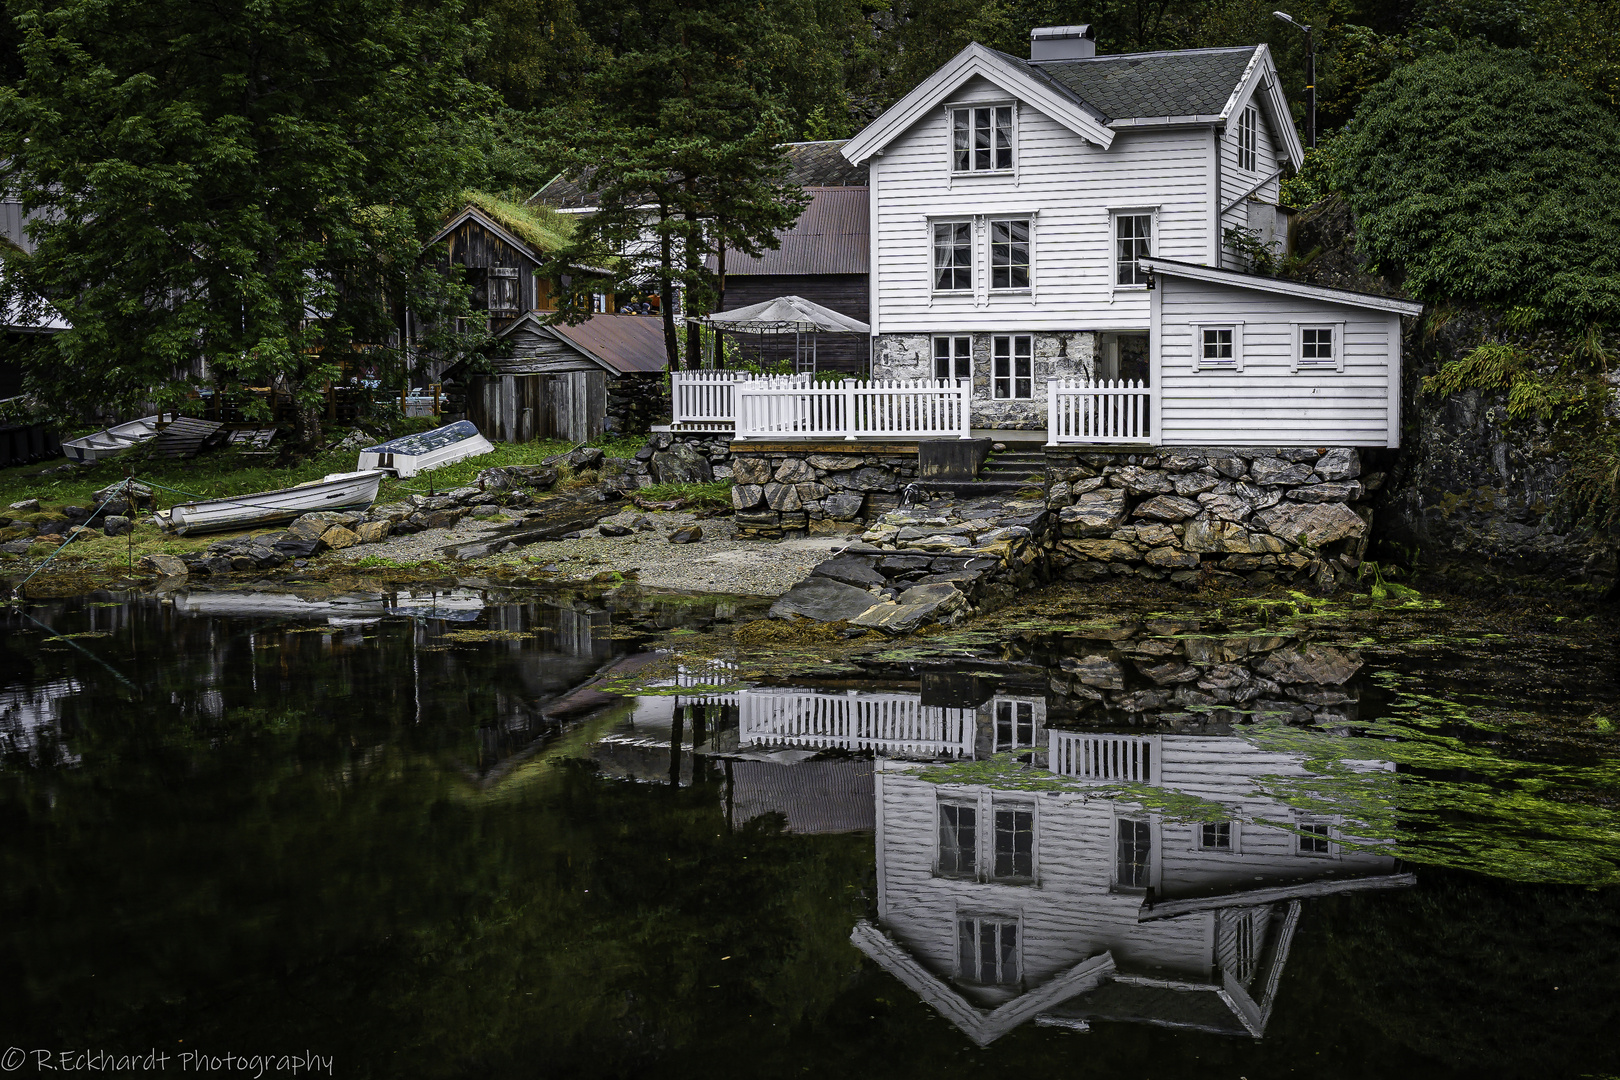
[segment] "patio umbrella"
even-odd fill
[[[762,334],[775,333],[837,333],[870,334],[870,325],[800,297],[791,295],[732,310],[688,319],[727,331]]]

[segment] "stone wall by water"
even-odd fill
[[[902,490],[917,479],[917,454],[911,450],[880,450],[857,443],[843,444],[830,443],[811,452],[800,449],[755,449],[733,444],[729,464],[739,536],[774,539],[790,531],[803,530],[813,534],[847,534],[859,532],[869,519],[898,506]]]
[[[1186,448],[1137,453],[1047,451],[1048,506],[1057,516],[1059,537],[1049,554],[1055,576],[1085,582],[1113,575],[1188,584],[1224,578],[1256,585],[1309,582],[1317,591],[1333,591],[1353,579],[1366,553],[1372,515],[1366,496],[1383,482],[1381,474],[1362,477],[1360,454],[1354,449]]]

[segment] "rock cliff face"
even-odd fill
[[[1613,588],[1617,567],[1616,539],[1582,526],[1558,504],[1566,461],[1551,447],[1547,431],[1528,421],[1509,421],[1505,394],[1472,390],[1443,399],[1421,394],[1421,380],[1449,359],[1469,352],[1488,328],[1477,316],[1454,318],[1425,341],[1408,333],[1404,385],[1402,448],[1391,457],[1391,477],[1377,505],[1374,557],[1411,565],[1454,586],[1493,589],[1567,589],[1602,592]]]

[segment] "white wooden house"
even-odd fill
[[[1125,1021],[1259,1038],[1264,1034],[1304,898],[1338,892],[1406,886],[1415,879],[1376,845],[1355,845],[1343,815],[1299,812],[1260,793],[1260,777],[1303,771],[1295,756],[1260,750],[1239,737],[1145,736],[1152,741],[1153,785],[1199,798],[1218,812],[1205,821],[1172,821],[1132,800],[1097,791],[1037,792],[929,781],[916,763],[879,760],[875,778],[878,910],[876,921],[859,923],[851,941],[981,1046],[1028,1021],[1085,1030],[1093,1020]],[[1133,739],[1137,736],[1068,736],[1075,739]]]
[[[845,144],[843,156],[867,169],[870,211],[872,375],[898,392],[929,386],[950,408],[904,406],[916,438],[979,434],[1063,443],[1195,445],[1398,445],[1401,317],[1420,314],[1421,305],[1250,274],[1227,232],[1239,228],[1279,251],[1286,239],[1286,215],[1277,207],[1281,175],[1303,163],[1303,151],[1267,45],[1096,56],[1090,28],[1037,28],[1028,60],[971,44]],[[840,406],[819,400],[834,393],[782,385],[758,390],[790,401],[765,429],[734,416],[739,437],[906,437],[905,424],[876,427],[867,417],[893,414],[855,396]]]

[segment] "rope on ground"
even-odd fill
[[[17,595],[21,595],[28,582],[41,571],[59,554],[70,544],[80,537],[83,532],[73,532],[65,539],[61,545],[47,556],[16,588]],[[125,484],[107,498],[90,516],[86,521],[92,521],[122,492],[128,500],[130,496],[129,487],[130,482],[126,480]]]

